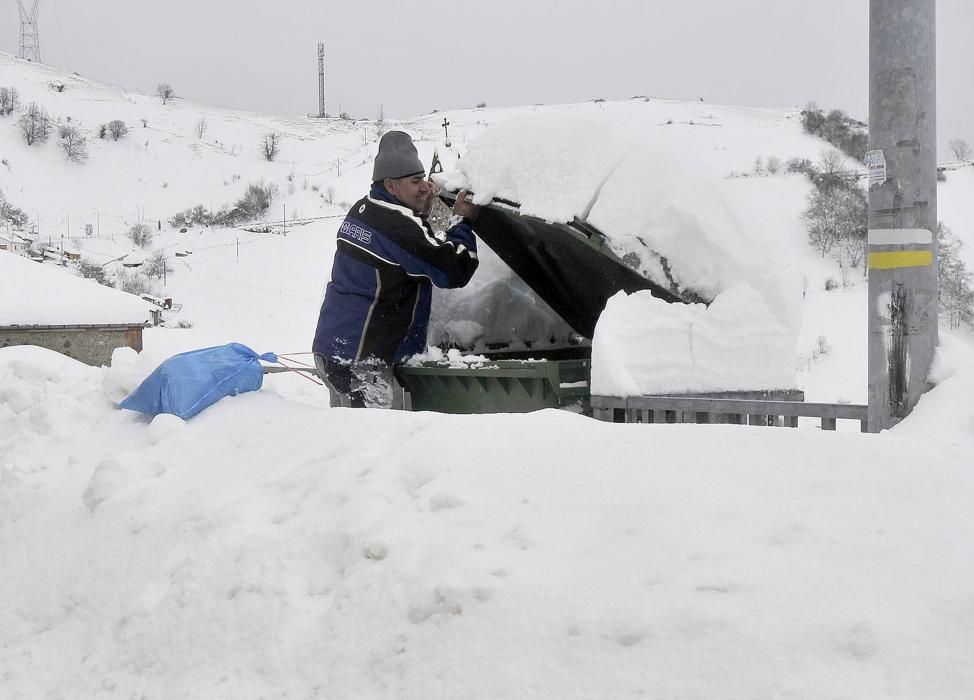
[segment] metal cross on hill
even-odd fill
[[[444,117],[443,123],[442,126],[444,129],[445,135],[445,139],[449,141],[448,131],[448,127],[451,123]]]

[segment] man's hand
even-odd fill
[[[421,195],[420,205],[421,209],[417,213],[420,217],[424,219],[428,218],[432,210],[433,204],[436,197],[439,193],[439,187],[431,180],[426,180],[424,183],[428,189],[425,193]]]
[[[472,221],[476,220],[481,208],[468,200],[469,194],[466,190],[462,190],[458,195],[453,207],[452,212],[456,215],[466,218]]]

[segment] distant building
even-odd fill
[[[30,242],[15,233],[5,234],[0,232],[0,251],[6,251],[18,255],[24,256],[28,255]]]

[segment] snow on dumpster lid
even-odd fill
[[[792,327],[800,317],[800,301],[793,298],[792,274],[777,275],[782,260],[794,259],[796,246],[804,245],[803,239],[783,235],[783,228],[800,227],[799,210],[809,187],[800,177],[747,179],[728,177],[733,171],[752,168],[756,155],[773,150],[786,154],[816,157],[822,143],[807,135],[783,112],[670,101],[631,102],[546,108],[490,126],[470,144],[455,169],[440,176],[438,182],[447,190],[470,189],[479,205],[499,198],[518,203],[520,213],[555,223],[586,222],[604,234],[610,252],[656,284],[711,301],[722,291],[747,283],[756,289],[779,320]]]
[[[440,184],[448,190],[470,189],[479,205],[506,199],[518,203],[520,214],[548,222],[547,227],[583,222],[603,233],[610,254],[662,290],[719,302],[713,311],[676,305],[663,314],[658,301],[604,306],[607,294],[591,283],[594,275],[576,260],[556,264],[555,246],[545,241],[534,260],[549,279],[558,281],[563,305],[578,307],[591,296],[598,304],[593,341],[593,371],[597,346],[604,375],[630,377],[630,382],[602,382],[605,390],[645,393],[659,390],[657,378],[675,370],[669,352],[646,357],[647,334],[681,337],[693,332],[694,346],[679,351],[694,360],[674,378],[677,386],[706,386],[713,390],[780,388],[793,384],[795,343],[801,323],[801,276],[784,261],[793,260],[803,238],[782,233],[800,228],[799,211],[809,185],[800,178],[766,178],[761,181],[727,177],[734,169],[752,166],[755,154],[771,148],[803,156],[820,146],[782,112],[671,103],[643,102],[544,110],[492,126],[470,144],[457,169],[440,177]],[[769,373],[753,353],[734,377],[714,371],[730,357],[725,352],[706,357],[693,351],[704,345],[721,347],[734,329],[722,320],[751,313],[750,336],[769,339],[774,371]],[[660,324],[637,324],[638,332],[612,332],[633,326],[643,312],[659,317]],[[508,226],[508,236],[522,241],[528,237],[518,227]],[[770,386],[722,386],[740,381],[775,384]],[[644,298],[648,293],[619,286],[619,290]],[[474,227],[489,229],[490,218]],[[555,299],[545,299],[561,312]],[[520,244],[503,241],[511,249]]]
[[[141,325],[150,321],[150,305],[136,296],[101,285],[94,281],[78,277],[66,271],[9,253],[0,253],[0,326],[134,325]]]

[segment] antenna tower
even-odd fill
[[[32,8],[29,12],[25,8],[23,0],[18,0],[18,5],[20,20],[20,35],[19,58],[39,63],[41,62],[37,16],[38,14],[39,0],[34,0]]]
[[[319,76],[318,80],[319,84],[319,111],[318,116],[323,119],[326,115],[325,110],[325,80],[324,57],[324,43],[318,42],[318,72]]]

